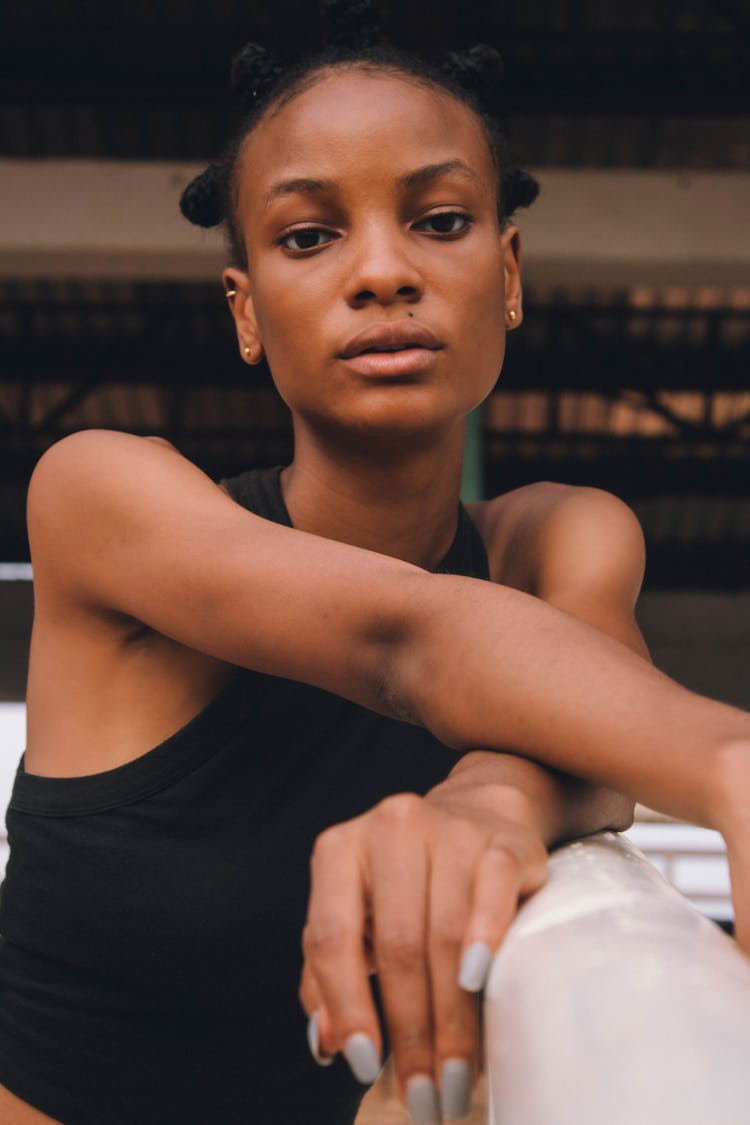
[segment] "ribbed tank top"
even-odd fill
[[[84,778],[47,778],[25,773],[21,758],[7,816],[10,857],[0,899],[0,1084],[65,1125],[351,1125],[366,1088],[356,1082],[342,1058],[323,1070],[310,1059],[297,992],[302,963],[300,944],[309,887],[308,863],[313,841],[324,828],[361,814],[387,795],[403,791],[424,793],[447,775],[460,756],[420,728],[391,720],[312,686],[237,668],[214,700],[175,735],[131,763]],[[238,503],[265,519],[292,526],[280,489],[280,468],[248,472],[223,483]],[[478,532],[461,506],[454,540],[438,571],[488,578],[487,557]]]

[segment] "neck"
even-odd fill
[[[281,474],[282,493],[295,528],[385,554],[431,570],[439,564],[452,543],[456,528],[465,427],[462,423],[441,438],[419,449],[412,446],[405,453],[403,438],[398,448],[338,448],[325,447],[307,433],[296,433],[294,462]]]

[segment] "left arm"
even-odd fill
[[[530,535],[533,561],[532,593],[621,642],[646,659],[651,658],[633,614],[643,580],[645,557],[642,528],[631,511],[621,500],[596,488],[571,488],[565,485],[547,485],[543,515]],[[477,750],[463,756],[445,781],[426,794],[426,800],[459,800],[464,807],[487,808],[495,785],[506,786],[523,794],[536,830],[548,848],[605,829],[625,830],[633,821],[633,801],[620,793],[517,756]]]
[[[435,1095],[430,1082],[441,1089],[446,1116],[463,1116],[478,1067],[477,990],[481,988],[492,953],[498,947],[521,902],[545,882],[547,847],[607,828],[622,830],[632,822],[633,802],[614,791],[509,753],[479,750],[465,753],[446,779],[421,798],[413,794],[395,794],[361,816],[331,828],[318,837],[312,857],[312,888],[303,941],[305,962],[299,996],[310,1018],[313,1040],[321,1055],[343,1050],[360,1081],[374,1081],[382,1051],[382,1037],[367,978],[377,970],[401,1097],[408,1103]],[[635,517],[623,503],[597,490],[548,485],[532,535],[524,528],[533,564],[532,594],[624,642],[640,656],[649,657],[632,613],[643,576],[643,538]]]
[[[651,659],[633,614],[645,570],[645,551],[642,530],[631,510],[614,496],[598,489],[548,485],[543,514],[530,536],[533,561],[532,592],[541,599],[607,633],[646,659]],[[459,796],[463,807],[488,807],[488,786],[499,784],[522,792],[537,833],[548,847],[605,829],[624,830],[633,823],[633,800],[613,790],[511,754],[477,751],[464,755],[446,780],[429,792],[426,799],[446,801]],[[496,802],[503,798],[494,790]]]

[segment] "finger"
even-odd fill
[[[319,1027],[321,1048],[328,1054],[343,1051],[356,1078],[362,1083],[373,1083],[381,1067],[382,1045],[378,1020],[369,984],[368,964],[364,946],[364,934],[366,919],[363,878],[353,821],[328,829],[317,838],[311,859],[311,888],[307,919],[303,935],[303,949],[308,970],[313,976],[329,1021],[328,1026]]]
[[[323,1003],[322,995],[307,961],[305,959],[298,996],[304,1009],[308,1015],[307,1032],[308,1046],[315,1061],[321,1066],[328,1066],[333,1062],[334,1050],[330,1048],[326,1051],[326,1045],[330,1045],[332,1041],[330,1019]]]
[[[303,966],[298,993],[299,999],[305,1012],[310,1015],[323,1004],[322,995],[307,957],[304,957]]]
[[[434,1032],[435,1069],[439,1079],[443,1112],[447,1117],[460,1119],[466,1116],[470,1108],[472,1088],[479,1069],[479,1038],[477,997],[459,987],[457,978],[462,944],[469,920],[472,896],[473,862],[462,861],[460,853],[454,849],[450,854],[436,853],[433,858],[429,896],[429,933],[428,944]]]
[[[546,856],[541,853],[523,864],[511,850],[500,846],[495,846],[487,849],[481,856],[476,869],[471,911],[462,950],[458,981],[461,988],[474,992],[481,990],[485,985],[492,959],[516,914],[520,898],[532,893],[544,882],[546,870]]]
[[[437,1092],[435,1085],[431,1003],[426,941],[429,866],[426,847],[420,841],[421,798],[411,794],[399,794],[380,803],[372,813],[373,829],[369,838],[368,856],[372,875],[372,904],[374,920],[374,950],[383,1009],[388,1028],[398,1091],[415,1118],[420,1121],[439,1120]]]

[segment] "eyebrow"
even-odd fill
[[[423,166],[398,178],[400,186],[408,188],[425,186],[437,178],[450,173],[456,173],[464,178],[476,183],[480,182],[479,177],[467,163],[459,159]]]
[[[479,182],[479,178],[467,163],[459,159],[455,159],[421,167],[400,176],[397,182],[401,188],[410,189],[425,186],[444,175],[455,173],[473,182]],[[337,186],[336,181],[329,179],[321,179],[306,177],[298,177],[274,183],[265,198],[265,206],[267,207],[278,198],[291,194],[303,194],[312,195],[334,192]]]

